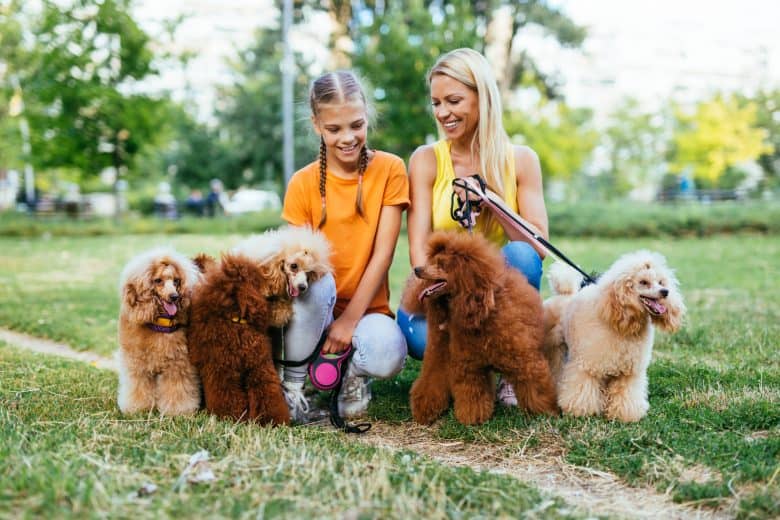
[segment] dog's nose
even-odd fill
[[[418,277],[422,277],[421,276],[423,272],[423,267],[419,266],[418,267],[414,267],[413,272],[414,270],[414,274]]]
[[[180,296],[176,293],[170,295],[169,298],[171,302],[175,302],[179,300]]]
[[[660,292],[661,296],[665,298],[666,297],[668,296],[669,290],[665,288],[662,288]]]
[[[298,290],[302,292],[304,291],[308,288],[307,284],[301,283],[297,285]]]

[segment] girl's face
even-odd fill
[[[334,161],[341,164],[345,169],[356,169],[360,151],[366,141],[368,123],[365,104],[358,100],[344,103],[330,104],[320,104],[317,113],[312,119],[316,132],[324,139],[327,157],[329,163]]]
[[[451,77],[443,74],[435,74],[431,80],[430,85],[430,90],[433,114],[437,121],[441,124],[448,139],[455,140],[472,137],[479,123],[479,102],[477,93],[466,85]]]

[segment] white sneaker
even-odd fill
[[[365,414],[368,408],[372,396],[369,378],[361,376],[351,375],[349,369],[343,378],[342,387],[337,398],[338,410],[340,415],[345,418],[354,418]]]
[[[304,381],[283,381],[282,385],[285,399],[289,409],[292,420],[296,422],[300,422],[305,420],[309,411],[309,404],[304,394]]]
[[[501,377],[499,381],[497,393],[497,401],[501,404],[505,406],[517,406],[518,404],[517,398],[514,389],[511,384]]]

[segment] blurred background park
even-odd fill
[[[780,17],[780,9],[771,1],[686,2],[528,1],[292,1],[290,30],[283,32],[282,0],[0,0],[0,203],[7,229],[22,226],[19,214],[91,220],[122,214],[130,219],[144,215],[173,220],[188,216],[240,215],[255,211],[278,212],[289,171],[315,159],[317,142],[310,128],[306,89],[311,78],[328,69],[353,68],[365,79],[378,113],[369,144],[407,159],[415,147],[436,139],[425,80],[426,71],[441,53],[464,45],[485,53],[494,67],[505,103],[505,125],[513,141],[530,145],[540,156],[554,233],[583,231],[582,218],[632,201],[631,210],[650,212],[653,222],[684,206],[689,215],[718,205],[745,214],[748,229],[765,230],[774,226],[766,214],[780,195],[780,46],[772,23]],[[294,143],[285,173],[282,100],[291,93]],[[292,55],[287,93],[282,80],[285,49]]]

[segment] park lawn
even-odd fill
[[[19,351],[0,343],[0,517],[79,518],[208,518],[219,517],[246,518],[442,518],[453,517],[518,518],[531,511],[538,518],[574,517],[564,502],[550,498],[508,476],[446,466],[419,455],[346,442],[343,435],[329,428],[264,428],[218,420],[203,413],[187,418],[162,418],[156,414],[122,418],[115,405],[116,375],[81,363]],[[209,453],[209,467],[184,473],[191,456],[204,449]],[[214,480],[197,482],[201,470],[211,469]],[[149,484],[156,486],[155,492],[147,492]]]
[[[766,517],[780,514],[780,362],[777,346],[780,341],[780,237],[746,234],[695,239],[564,239],[555,243],[586,270],[603,270],[622,253],[645,247],[662,252],[676,269],[689,310],[687,325],[676,336],[658,335],[650,375],[650,414],[638,424],[626,425],[595,418],[587,419],[529,417],[515,410],[500,409],[492,420],[479,427],[462,427],[449,414],[431,428],[439,438],[504,446],[506,450],[529,449],[551,442],[558,443],[568,463],[614,472],[631,485],[654,485],[660,492],[669,491],[678,501],[716,507],[737,498],[739,517]],[[167,236],[127,236],[117,237],[21,239],[0,238],[0,322],[2,326],[67,342],[75,348],[107,354],[116,349],[117,279],[123,263],[138,251],[167,240]],[[393,381],[375,382],[375,398],[370,409],[373,419],[397,423],[409,422],[408,390],[419,370],[419,363],[410,360],[404,372]],[[187,235],[170,237],[170,242],[188,255],[203,250],[212,254],[237,242],[239,235]],[[394,303],[398,301],[398,290],[409,271],[405,238],[401,238],[391,273]],[[105,380],[96,410],[115,415],[112,375],[95,371]],[[210,420],[200,418],[170,421],[175,427],[202,429]],[[77,367],[56,370],[65,385]],[[136,435],[149,435],[149,425],[142,425]],[[151,434],[169,437],[168,426]],[[46,449],[38,447],[32,451],[46,459]],[[34,419],[23,417],[17,420],[26,425]],[[135,472],[146,471],[142,462]],[[299,435],[331,435],[323,432]],[[121,442],[117,449],[129,449]]]

